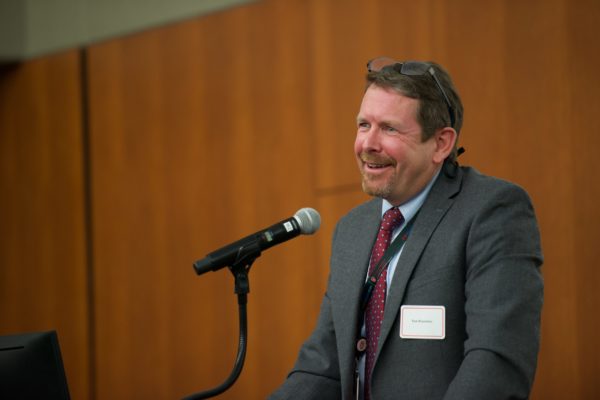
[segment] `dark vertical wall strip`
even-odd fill
[[[89,345],[89,380],[88,399],[92,400],[96,400],[96,351],[95,330],[96,320],[95,316],[94,263],[93,228],[93,205],[91,159],[90,128],[89,89],[88,78],[88,53],[86,48],[81,48],[79,52],[81,103],[81,123],[82,145],[82,161],[84,181],[83,185],[85,233],[85,255],[87,282],[88,327],[89,333],[88,341]]]

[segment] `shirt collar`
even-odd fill
[[[441,171],[441,167],[422,191],[408,201],[402,204],[398,207],[402,214],[404,218],[405,223],[411,220],[416,214],[419,210],[423,204],[432,187]],[[384,199],[383,198],[382,207],[382,217],[385,212],[394,207],[391,203]]]

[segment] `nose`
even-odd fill
[[[381,150],[381,145],[380,143],[378,130],[374,127],[372,127],[368,130],[360,133],[359,134],[361,138],[362,150],[369,152],[377,152]]]

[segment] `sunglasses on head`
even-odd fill
[[[448,97],[435,73],[433,66],[429,63],[417,61],[411,61],[399,62],[387,57],[379,57],[368,61],[367,66],[369,72],[376,72],[381,70],[386,67],[390,67],[395,71],[403,75],[410,76],[419,76],[428,73],[434,80],[445,101],[447,106],[452,128],[454,128],[455,121],[454,110],[450,102]]]

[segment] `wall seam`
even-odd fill
[[[89,93],[89,85],[88,52],[86,48],[79,49],[79,57],[81,100],[82,151],[84,198],[84,215],[85,247],[86,259],[85,264],[87,280],[87,302],[88,316],[87,321],[88,329],[89,378],[88,399],[92,400],[96,400],[96,332],[95,293],[94,268],[93,223],[92,178],[92,172],[90,122]]]

